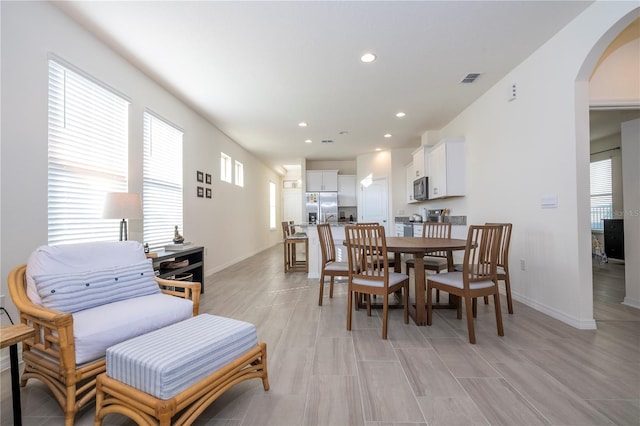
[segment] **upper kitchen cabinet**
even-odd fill
[[[356,175],[337,175],[338,183],[338,206],[357,206],[357,192]]]
[[[427,158],[428,154],[427,151],[427,147],[422,146],[417,150],[412,153],[413,159],[413,177],[412,182],[417,179],[428,175],[428,169]]]
[[[429,199],[433,199],[465,195],[466,172],[464,139],[444,139],[438,143],[430,150],[428,155],[429,185]]]
[[[338,191],[338,170],[314,170],[306,172],[306,192],[313,192],[330,191],[334,192]]]
[[[417,203],[418,201],[414,199],[414,187],[413,183],[416,178],[415,175],[415,170],[412,162],[406,166],[406,183],[407,199],[407,203]]]

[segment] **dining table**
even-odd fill
[[[426,306],[425,293],[426,285],[424,265],[424,256],[431,252],[442,251],[447,251],[447,257],[448,271],[454,271],[453,251],[466,249],[467,239],[443,238],[399,237],[386,237],[387,252],[394,252],[394,268],[395,272],[401,272],[401,254],[411,254],[414,258],[414,282],[415,304],[409,304],[409,314],[415,323],[420,326],[426,325]],[[457,308],[457,300],[449,300],[448,304],[433,304],[433,308]]]

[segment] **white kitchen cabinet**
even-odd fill
[[[428,163],[429,177],[428,181],[429,187],[429,200],[433,199],[465,195],[466,174],[465,148],[463,139],[444,139],[437,144],[429,151],[427,159]]]
[[[411,163],[406,166],[406,185],[407,199],[407,203],[417,203],[418,201],[414,199],[414,190],[413,183],[415,179],[415,173],[413,163]]]
[[[338,183],[338,206],[348,207],[357,206],[357,184],[356,175],[337,175]]]
[[[422,237],[423,229],[423,224],[421,223],[419,224],[414,224],[413,227],[413,236],[416,237]]]
[[[403,237],[404,235],[404,224],[400,223],[395,223],[395,236],[399,237]]]
[[[427,148],[428,147],[422,146],[417,150],[412,153],[413,159],[413,171],[414,175],[412,181],[416,179],[421,177],[428,176],[428,170],[427,157],[428,153]]]
[[[338,191],[338,170],[313,170],[306,172],[306,192],[331,191]]]

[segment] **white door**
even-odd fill
[[[386,178],[379,178],[377,179],[373,179],[371,184],[367,187],[362,186],[362,210],[360,222],[377,222],[385,227],[385,235],[391,235],[389,231],[388,214],[388,187]]]

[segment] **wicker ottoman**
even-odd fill
[[[225,391],[233,385],[252,378],[261,378],[265,390],[269,390],[266,345],[257,341],[255,326],[245,322],[204,314],[192,318],[135,338],[108,348],[106,358],[107,370],[96,379],[96,410],[95,425],[100,425],[107,414],[120,413],[134,420],[140,425],[189,425],[214,401]]]

